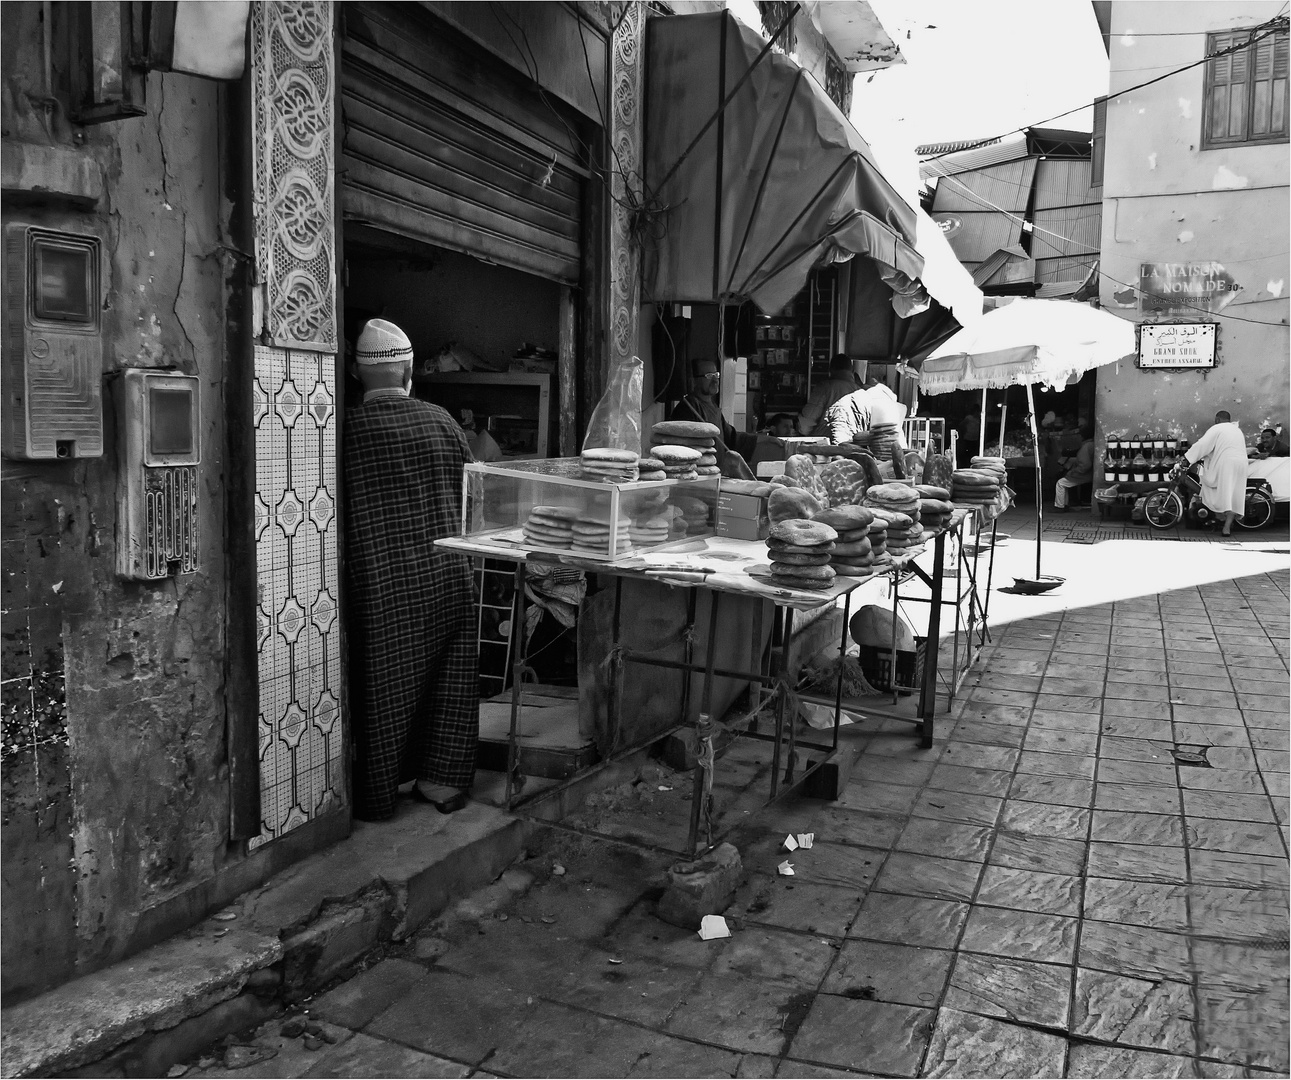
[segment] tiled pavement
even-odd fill
[[[907,729],[868,722],[848,731],[865,749],[842,800],[826,804],[799,799],[751,817],[739,840],[750,879],[728,913],[735,936],[711,943],[657,921],[650,912],[664,858],[598,842],[569,840],[532,858],[535,886],[497,887],[309,1007],[338,1044],[308,1053],[297,1040],[270,1039],[281,1052],[256,1075],[291,1076],[739,1076],[1204,1077],[1286,1075],[1288,1067],[1288,575],[1277,572],[1019,621],[998,632],[931,750],[919,750]],[[686,807],[661,771],[609,808],[641,835]],[[818,842],[789,856],[779,845],[786,832],[811,830]],[[787,856],[797,869],[792,879],[774,871]],[[569,868],[553,877],[553,858]]]

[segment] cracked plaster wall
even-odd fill
[[[94,159],[103,171],[103,196],[92,211],[50,201],[6,202],[4,218],[96,234],[105,242],[106,309],[103,314],[105,457],[72,462],[3,462],[4,566],[3,966],[5,999],[16,1000],[117,959],[140,946],[134,935],[147,910],[211,878],[227,859],[228,795],[223,694],[225,599],[223,460],[224,294],[217,86],[212,82],[180,75],[149,75],[145,116],[78,129],[42,109],[40,4],[3,6],[4,139],[70,148]],[[117,468],[111,386],[121,368],[171,366],[201,379],[200,571],[158,584],[123,582],[115,574]]]
[[[1107,309],[1140,322],[1135,294],[1117,282],[1138,285],[1141,262],[1219,261],[1244,288],[1218,318],[1219,355],[1213,371],[1140,370],[1131,362],[1098,370],[1096,411],[1101,438],[1148,435],[1195,440],[1213,421],[1215,410],[1228,409],[1252,442],[1257,429],[1270,423],[1291,424],[1288,370],[1288,290],[1290,286],[1287,143],[1201,150],[1201,120],[1204,110],[1204,66],[1199,66],[1142,89],[1121,95],[1115,91],[1197,60],[1207,32],[1255,25],[1276,15],[1282,5],[1268,0],[1217,5],[1170,2],[1113,4],[1101,266],[1101,301]],[[1260,320],[1275,324],[1264,326],[1241,320]]]

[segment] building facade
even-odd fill
[[[1261,427],[1288,423],[1288,297],[1291,269],[1288,253],[1288,22],[1278,3],[1244,2],[1217,4],[1116,2],[1094,4],[1111,61],[1104,145],[1095,149],[1104,174],[1100,297],[1104,308],[1143,325],[1159,324],[1148,345],[1178,325],[1205,345],[1171,365],[1149,367],[1130,362],[1098,369],[1096,413],[1100,439],[1136,437],[1197,440],[1220,408],[1228,410],[1252,443]]]

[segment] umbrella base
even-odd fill
[[[1015,577],[1013,591],[1028,595],[1037,595],[1051,591],[1064,584],[1066,578],[1052,575],[1041,575],[1034,578],[1025,578]]]

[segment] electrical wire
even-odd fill
[[[1251,47],[1276,34],[1288,32],[1288,16],[1279,15],[1268,21],[1249,28],[1252,37],[1245,42],[1236,43],[1198,60],[1141,83],[1109,93],[1107,97],[1117,97],[1125,95],[1234,52]],[[1041,126],[1091,106],[1087,103],[1069,109],[1043,120],[1019,127],[1006,132],[976,141],[952,151],[948,151],[919,160],[921,164],[992,144],[1011,135],[1024,133],[1031,128]],[[1267,28],[1272,28],[1258,37],[1253,35]]]

